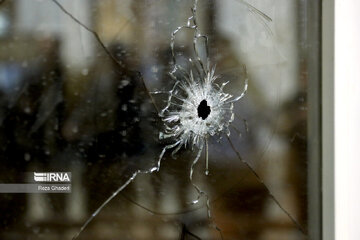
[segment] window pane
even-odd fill
[[[34,239],[107,239],[274,239],[296,240],[320,237],[320,154],[319,13],[319,1],[303,1],[183,0],[165,0],[37,1],[0,1],[0,162],[0,178],[2,184],[63,185],[71,185],[71,193],[42,192],[37,188],[32,192],[12,193],[1,190],[10,187],[0,184],[0,233],[1,239],[29,238]],[[69,172],[70,183],[62,178]]]

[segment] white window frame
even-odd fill
[[[322,17],[322,132],[322,230],[323,240],[356,240],[360,238],[360,111],[360,0],[323,0]]]

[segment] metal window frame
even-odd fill
[[[335,0],[322,0],[322,62],[322,87],[321,89],[322,95],[322,167],[321,171],[322,191],[322,240],[335,240],[335,194],[334,185],[335,178],[334,165],[335,160],[334,143],[334,30],[335,10],[334,6]]]

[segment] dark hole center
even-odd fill
[[[198,113],[198,117],[202,118],[204,120],[208,117],[211,111],[210,106],[207,105],[207,101],[206,100],[202,100],[199,105],[197,109]]]

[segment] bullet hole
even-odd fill
[[[201,101],[197,109],[198,115],[198,117],[203,119],[204,120],[208,117],[211,112],[211,110],[210,106],[207,105],[207,101],[205,99]]]

